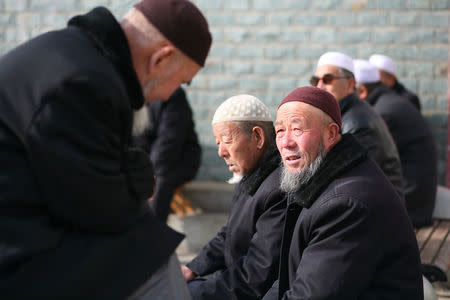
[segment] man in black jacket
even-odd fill
[[[396,65],[394,61],[389,57],[384,55],[378,54],[374,54],[370,56],[369,61],[372,64],[377,67],[380,75],[380,81],[394,91],[395,93],[404,97],[412,103],[414,107],[421,111],[421,106],[420,101],[417,95],[410,91],[405,88],[398,80],[396,76]]]
[[[352,58],[342,53],[336,52],[327,52],[320,57],[316,69],[315,74],[311,79],[311,84],[327,91],[331,93],[338,102],[342,116],[342,133],[352,133],[361,145],[368,150],[369,154],[380,167],[389,180],[394,186],[398,194],[403,198],[403,178],[399,156],[394,142],[383,120],[367,103],[360,101],[354,91],[355,86],[353,64]]]
[[[432,132],[427,122],[418,110],[406,99],[396,94],[380,81],[380,76],[376,67],[365,60],[354,60],[355,70],[355,77],[357,84],[357,92],[360,98],[372,105],[377,112],[385,121],[396,144],[400,157],[404,178],[404,186],[405,204],[413,224],[417,228],[430,225],[432,221],[432,215],[434,208],[437,186],[437,160],[436,147]]]
[[[187,266],[183,266],[183,272],[193,299],[213,299],[217,300],[242,299],[260,299],[270,287],[277,276],[280,247],[285,210],[285,199],[279,187],[279,174],[280,158],[275,146],[273,124],[266,106],[258,99],[249,95],[239,95],[228,99],[215,111],[212,124],[218,147],[218,155],[224,159],[235,178],[241,178],[234,190],[228,222],[218,233]]]
[[[149,154],[156,177],[155,190],[154,195],[151,200],[151,207],[155,213],[162,222],[166,222],[168,216],[173,195],[176,189],[195,177],[201,162],[201,150],[195,130],[191,108],[188,101],[184,90],[180,87],[171,95],[168,101],[157,101],[149,103],[146,108],[149,121],[149,125],[142,135],[136,137],[136,144],[143,148]]]
[[[146,297],[156,283],[172,288],[153,293],[177,299],[183,299],[183,283],[175,290],[173,280],[177,275],[182,283],[182,273],[173,273],[173,252],[183,237],[159,222],[150,211],[147,200],[151,195],[153,187],[153,171],[147,154],[131,147],[133,112],[141,108],[145,102],[168,98],[181,83],[190,81],[204,64],[211,42],[207,22],[201,13],[191,2],[183,0],[144,0],[131,9],[120,23],[106,8],[99,7],[86,14],[72,18],[66,28],[41,35],[12,50],[0,59],[0,235],[0,299],[124,299],[133,294],[133,298]],[[197,44],[191,46],[191,37],[196,37]]]
[[[402,201],[377,165],[367,157],[366,152],[351,134],[339,134],[342,123],[339,108],[333,96],[326,91],[313,87],[303,87],[295,90],[285,97],[279,106],[275,123],[276,141],[283,163],[281,187],[288,195],[288,205],[281,250],[279,279],[263,299],[358,299],[362,300],[377,299],[402,299],[423,300],[423,292],[419,252],[413,229]]]

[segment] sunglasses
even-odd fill
[[[350,78],[347,76],[336,76],[332,74],[328,73],[329,74],[325,74],[322,78],[320,78],[317,76],[312,76],[310,79],[310,84],[313,86],[317,86],[320,81],[321,80],[322,80],[324,84],[329,84],[335,79],[339,79]]]

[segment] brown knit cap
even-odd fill
[[[212,39],[206,19],[197,7],[191,2],[187,0],[143,0],[134,6],[137,9],[142,12],[145,17],[170,41],[183,52],[201,66],[204,66],[206,58],[208,54],[211,45]]]
[[[334,96],[328,92],[319,88],[311,86],[306,86],[295,89],[284,98],[278,108],[284,104],[288,102],[294,101],[303,102],[309,104],[318,108],[324,112],[328,115],[338,124],[340,129],[342,125],[341,113],[337,102]]]

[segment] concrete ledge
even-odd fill
[[[210,181],[192,181],[185,185],[182,191],[182,193],[186,198],[190,200],[195,208],[200,208],[206,212],[215,212],[228,213],[230,208],[231,200],[233,192],[235,185],[224,182]]]

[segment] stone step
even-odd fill
[[[168,225],[175,230],[186,235],[185,239],[181,242],[176,251],[180,261],[183,265],[188,262],[197,255],[200,250],[215,236],[220,228],[226,224],[228,217],[228,213],[200,213],[192,216],[180,217],[174,214],[170,214],[168,220]]]
[[[194,208],[200,208],[202,211],[209,212],[228,213],[229,212],[231,200],[235,184],[229,184],[225,182],[207,181],[193,181],[186,184],[181,192],[181,194],[191,201]]]

